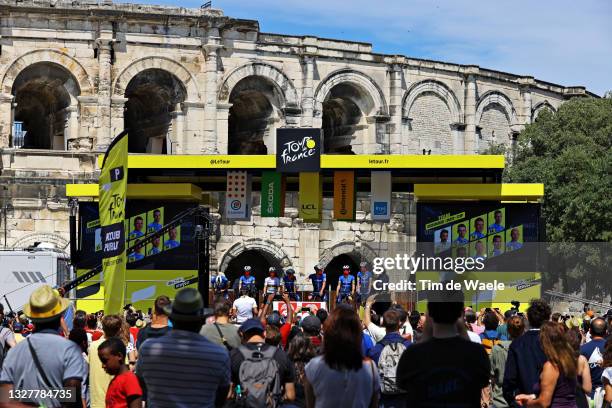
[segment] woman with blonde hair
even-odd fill
[[[122,319],[121,329],[118,336],[126,346],[126,351],[128,359],[129,367],[131,371],[134,371],[137,357],[136,349],[133,342],[136,341],[131,339],[130,326],[125,319]]]
[[[548,321],[542,324],[539,335],[542,348],[547,358],[540,376],[540,383],[535,387],[539,389],[539,395],[531,394],[520,394],[516,396],[516,400],[521,406],[534,407],[569,408],[577,408],[576,396],[578,361],[574,350],[568,341],[561,324]]]

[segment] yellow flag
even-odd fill
[[[99,182],[99,205],[100,223],[102,230],[103,268],[105,292],[104,307],[104,314],[119,314],[123,307],[125,286],[126,257],[125,250],[125,231],[124,226],[126,202],[127,182],[128,135],[125,130],[115,138],[108,148],[103,161]]]
[[[316,223],[321,222],[322,204],[322,178],[319,172],[301,172],[299,175],[299,202],[300,206],[299,211],[299,217],[303,219],[306,222]]]

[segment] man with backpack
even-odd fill
[[[406,399],[405,391],[399,388],[396,382],[397,369],[401,355],[412,342],[403,338],[399,332],[401,320],[400,314],[398,310],[390,309],[383,314],[383,325],[386,331],[386,335],[368,352],[370,357],[376,363],[380,377],[381,391],[380,404],[386,408],[395,408],[404,407]]]
[[[486,311],[482,321],[486,330],[480,334],[481,342],[488,354],[490,355],[494,346],[499,343],[503,340],[500,336],[500,334],[497,330],[499,323],[498,317],[494,312],[490,311]]]
[[[239,331],[243,341],[241,346],[231,351],[232,394],[238,405],[251,408],[278,407],[284,401],[293,401],[295,397],[295,375],[293,365],[285,353],[279,348],[265,344],[265,328],[259,319],[251,318],[242,324]]]

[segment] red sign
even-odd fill
[[[326,302],[300,301],[290,301],[294,314],[300,313],[303,308],[310,308],[310,313],[314,314],[320,309],[327,309]],[[273,304],[273,310],[279,311],[280,314],[285,317],[287,316],[287,307],[285,303],[280,301],[274,301]]]

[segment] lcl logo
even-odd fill
[[[302,204],[301,208],[304,210],[315,210],[316,208],[315,204]]]

